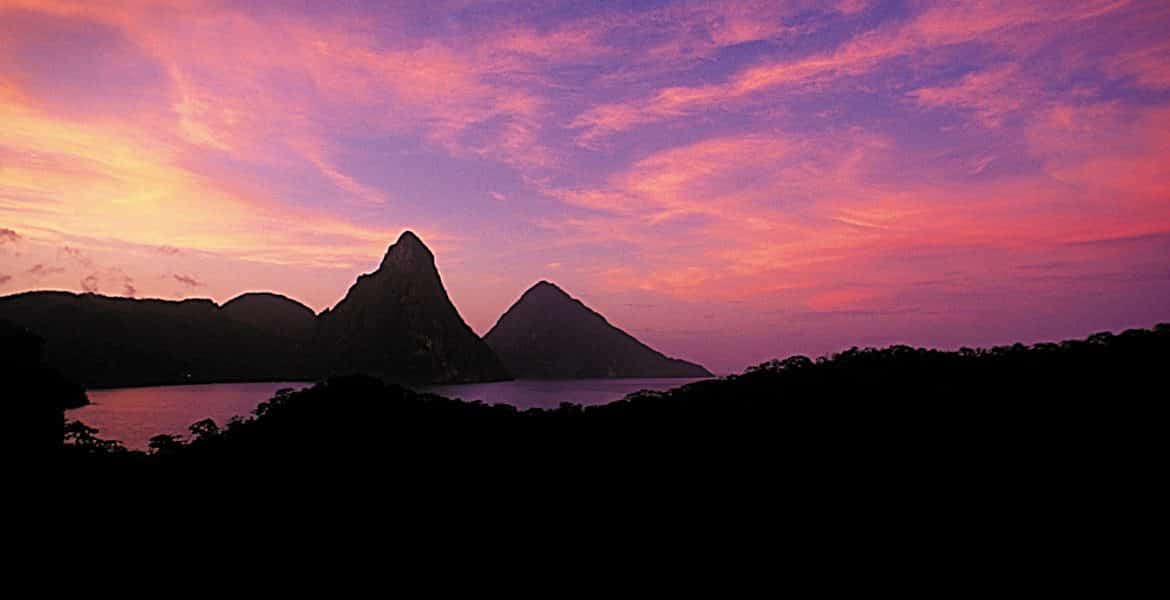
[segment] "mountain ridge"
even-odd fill
[[[301,379],[308,374],[302,351],[309,340],[304,334],[314,319],[311,309],[283,296],[281,301],[304,317],[300,325],[274,327],[265,320],[281,321],[281,317],[249,310],[247,304],[219,305],[209,299],[164,300],[127,298],[56,291],[35,291],[0,297],[0,317],[39,335],[46,341],[44,350],[46,361],[86,387],[109,387]]]
[[[313,380],[334,375],[365,373],[401,383],[465,383],[505,380],[515,375],[545,378],[610,377],[709,377],[711,373],[699,365],[663,355],[612,324],[605,317],[544,278],[523,293],[482,339],[469,327],[447,295],[432,252],[417,235],[407,229],[388,248],[374,271],[358,275],[341,300],[320,312],[278,292],[246,291],[221,304],[203,297],[178,300],[115,297],[63,291],[31,291],[0,297],[0,317],[44,337],[46,360],[88,387],[106,387],[279,380]],[[538,352],[559,359],[536,369],[509,345],[501,344],[508,361],[492,346],[513,323],[541,322],[544,332]],[[553,306],[564,323],[545,323],[527,314],[530,305]],[[562,329],[576,333],[562,338],[546,333]]]
[[[415,233],[406,230],[387,250],[376,271],[359,275],[341,301],[318,314],[301,302],[274,292],[244,292],[221,304],[207,298],[167,299],[116,297],[64,291],[31,291],[0,297],[0,318],[44,337],[46,358],[75,380],[89,387],[106,387],[284,380],[314,380],[336,374],[362,372],[405,383],[440,383],[494,381],[511,377],[496,356],[463,320],[444,289],[432,252]]]

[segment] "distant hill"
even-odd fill
[[[30,292],[0,298],[0,317],[27,328],[46,340],[45,351],[46,361],[86,387],[107,387],[260,380],[302,379],[314,374],[303,353],[311,339],[314,315],[310,309],[280,295],[235,299],[221,308],[209,300],[143,300],[61,292]]]
[[[463,320],[447,295],[435,265],[434,256],[414,233],[407,231],[389,248],[377,271],[360,276],[341,303],[319,315],[314,345],[320,364],[330,374],[363,373],[403,382],[475,382],[509,379],[509,373],[490,349]]]
[[[499,320],[484,339],[516,377],[529,378],[676,377],[711,377],[711,373],[700,365],[663,355],[612,325],[602,316],[551,283],[542,280],[527,291]]]
[[[221,306],[223,315],[233,320],[248,324],[270,335],[287,337],[298,342],[302,342],[311,339],[315,326],[315,314],[310,308],[300,303],[278,294],[264,292],[244,293]]]

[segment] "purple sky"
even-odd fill
[[[1170,4],[1161,1],[917,2],[399,2],[259,3],[186,1],[140,3],[0,0],[0,295],[33,289],[91,290],[110,295],[226,300],[246,290],[275,290],[320,310],[336,302],[359,273],[371,271],[402,229],[414,230],[435,250],[446,287],[468,323],[482,335],[532,282],[549,278],[651,346],[725,372],[791,353],[822,354],[854,345],[910,344],[945,347],[1051,340],[1170,320],[1170,27]]]

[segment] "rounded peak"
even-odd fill
[[[272,292],[246,292],[224,303],[221,308],[227,309],[252,305],[261,305],[270,306],[274,305],[291,306],[311,312],[313,311],[301,303],[286,296]]]
[[[178,304],[185,305],[194,305],[209,306],[218,308],[218,306],[211,298],[186,298],[178,301]],[[150,302],[168,302],[170,301],[159,299],[143,299],[143,301]]]
[[[285,296],[272,292],[254,291],[256,292],[245,292],[229,300],[225,305],[235,302],[246,300],[273,299],[284,300],[290,300]]]

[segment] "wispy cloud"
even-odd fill
[[[35,280],[48,275],[51,275],[65,272],[65,268],[54,266],[49,266],[44,264],[38,263],[29,268],[25,273]]]
[[[172,274],[172,278],[179,283],[191,287],[198,287],[203,285],[200,281],[193,276],[175,273],[176,274]]]
[[[996,127],[1001,125],[1004,118],[1026,106],[1035,106],[1035,97],[1038,93],[1034,88],[1035,83],[1026,79],[1016,66],[1000,66],[989,70],[968,74],[956,83],[935,87],[924,87],[908,92],[924,108],[959,109],[973,113],[977,121],[986,127]]]
[[[1170,294],[1154,275],[1167,264],[1156,242],[1170,231],[1170,120],[1165,36],[1170,10],[1164,3],[1099,0],[1061,2],[667,1],[648,4],[491,3],[303,4],[263,10],[221,2],[84,3],[48,0],[6,0],[0,11],[0,241],[9,291],[45,287],[171,297],[195,293],[226,299],[245,289],[272,288],[325,308],[407,227],[424,233],[458,307],[479,330],[490,325],[524,287],[555,270],[558,281],[616,319],[639,304],[662,308],[629,315],[662,349],[704,360],[727,353],[742,362],[799,347],[795,340],[883,339],[893,331],[944,344],[945,332],[975,337],[1039,327],[1019,317],[1041,304],[1053,323],[1104,325],[1153,315]],[[727,334],[684,335],[698,319]],[[1041,281],[1039,264],[1065,265]]]
[[[1014,2],[969,3],[957,6],[944,5],[924,11],[905,25],[884,25],[858,35],[831,51],[811,54],[795,59],[770,60],[741,69],[720,82],[700,85],[674,85],[661,88],[649,96],[630,101],[594,106],[576,117],[569,126],[581,130],[580,141],[587,146],[600,138],[639,126],[705,113],[713,109],[742,104],[750,100],[760,101],[759,96],[783,90],[787,93],[813,92],[823,93],[826,87],[840,80],[871,75],[876,67],[892,59],[908,57],[917,53],[981,41],[1003,42],[1014,54],[1012,35],[1035,37],[1036,31],[1023,28],[1041,23],[1059,24],[1098,17],[1124,7],[1128,2],[1106,2],[1091,0],[1044,7]],[[967,83],[978,87],[986,83],[977,79]],[[1051,29],[1045,34],[1053,35],[1058,29]]]

